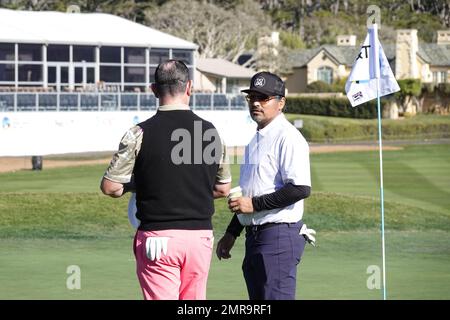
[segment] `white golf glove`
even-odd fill
[[[158,260],[164,253],[164,256],[167,252],[167,246],[169,238],[167,237],[148,237],[146,240],[146,250],[147,256],[151,261]]]
[[[306,224],[303,224],[300,230],[299,234],[304,236],[308,243],[312,244],[311,245],[315,246],[315,242],[316,240],[314,234],[315,236],[316,232],[314,229],[308,229]]]

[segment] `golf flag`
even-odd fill
[[[379,97],[384,96],[399,91],[400,89],[381,45],[378,39],[377,28],[375,23],[372,28],[369,28],[367,36],[353,65],[352,70],[346,84],[345,88],[347,96],[352,106],[354,107],[370,100],[377,98],[377,79],[379,79]]]
[[[377,25],[373,24],[369,30],[363,45],[355,61],[346,85],[346,92],[351,104],[353,107],[376,98],[377,100],[378,122],[378,133],[380,166],[380,183],[381,217],[382,252],[383,274],[383,298],[385,301],[387,296],[386,283],[386,267],[385,244],[384,219],[384,198],[383,175],[382,139],[381,112],[381,108],[380,97],[400,90],[378,38]]]

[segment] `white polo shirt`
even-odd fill
[[[257,132],[245,149],[244,162],[240,168],[240,185],[244,196],[250,197],[268,194],[276,191],[288,183],[311,186],[309,154],[309,145],[300,132],[285,118],[284,114],[280,114],[271,121],[268,125]],[[250,214],[239,214],[238,219],[243,226],[253,225],[259,225],[267,223],[287,223],[298,222],[303,217],[303,199],[287,207],[261,211]]]

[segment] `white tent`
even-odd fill
[[[0,9],[0,42],[21,43],[56,44],[125,46],[134,47],[132,46],[183,49],[197,49],[197,45],[193,43],[154,29],[117,16],[101,13],[71,13],[44,11],[20,11],[5,9]]]

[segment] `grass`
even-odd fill
[[[132,237],[132,231],[129,226],[126,213],[128,200],[128,196],[118,200],[105,197],[99,193],[0,193],[0,238],[42,238],[89,239],[114,238],[128,236]],[[379,202],[375,198],[318,192],[312,195],[306,204],[305,223],[325,231],[376,230],[379,225]],[[395,202],[386,202],[387,224],[391,230],[437,230],[450,231],[450,214],[439,213]],[[227,208],[226,200],[216,200],[216,213],[213,218],[214,228],[218,233],[222,233],[228,224],[231,216]]]
[[[383,158],[385,200],[389,202],[396,202],[418,207],[428,211],[450,212],[450,144],[438,144],[436,145],[416,145],[404,146],[404,150],[385,151]],[[360,196],[367,196],[377,198],[379,194],[379,164],[378,151],[368,152],[348,152],[317,154],[311,154],[311,167],[313,192],[321,191]],[[0,192],[58,192],[98,192],[100,179],[107,165],[94,165],[80,167],[51,169],[45,169],[41,171],[22,171],[0,174]],[[234,180],[233,185],[237,184],[239,173],[239,167],[235,165],[231,167]]]
[[[439,144],[437,145],[426,145],[404,146],[403,150],[383,152],[383,161],[385,200],[407,204],[427,210],[450,213],[450,144]],[[370,152],[350,152],[319,154],[311,155],[312,182],[314,191],[320,191],[342,193],[356,195],[369,195],[379,197],[379,164],[378,151]]]
[[[82,166],[67,168],[61,168],[45,169],[45,157],[44,159],[44,170],[40,171],[25,170],[14,172],[0,174],[0,192],[23,192],[27,193],[32,192],[82,192],[97,192],[99,189],[101,177],[106,169],[107,165],[96,165]]]
[[[104,165],[87,166],[0,174],[0,299],[142,299],[134,272],[135,268],[131,247],[134,231],[128,223],[126,212],[128,195],[121,199],[111,199],[100,194],[98,187],[100,178],[105,169]],[[368,266],[381,266],[379,222],[378,175],[378,154],[374,152],[342,152],[336,154],[311,154],[313,194],[305,203],[305,222],[318,231],[317,248],[307,246],[298,273],[297,299],[381,299],[380,289],[368,290]],[[450,260],[450,156],[449,144],[437,145],[405,146],[403,150],[385,152],[386,239],[388,299],[450,299],[450,275],[448,267]],[[248,299],[241,270],[244,236],[237,239],[230,261],[219,261],[213,257],[208,286],[208,299]],[[222,198],[216,201],[216,213],[213,218],[216,241],[221,237],[231,217]],[[81,290],[66,289],[67,269],[72,264],[81,268]],[[234,181],[233,185],[237,185],[238,165],[232,167]]]
[[[3,239],[1,243],[0,258],[0,299],[141,299],[141,294],[135,275],[135,265],[131,250],[132,238],[117,238],[119,239],[75,240],[61,239],[57,241],[46,239]],[[381,290],[367,288],[367,282],[370,275],[366,272],[369,266],[380,266],[381,260],[379,250],[380,243],[378,232],[321,232],[317,248],[307,247],[298,271],[297,299],[381,299]],[[448,271],[450,260],[450,237],[448,232],[433,232],[424,237],[422,232],[404,231],[387,232],[387,241],[388,299],[450,299],[450,275]],[[237,299],[247,299],[246,289],[240,268],[243,255],[243,239],[238,238],[230,260],[220,261],[213,256],[207,291],[208,299],[220,300]],[[79,266],[81,273],[81,290],[67,290],[66,283],[68,277],[67,268],[73,265]]]

